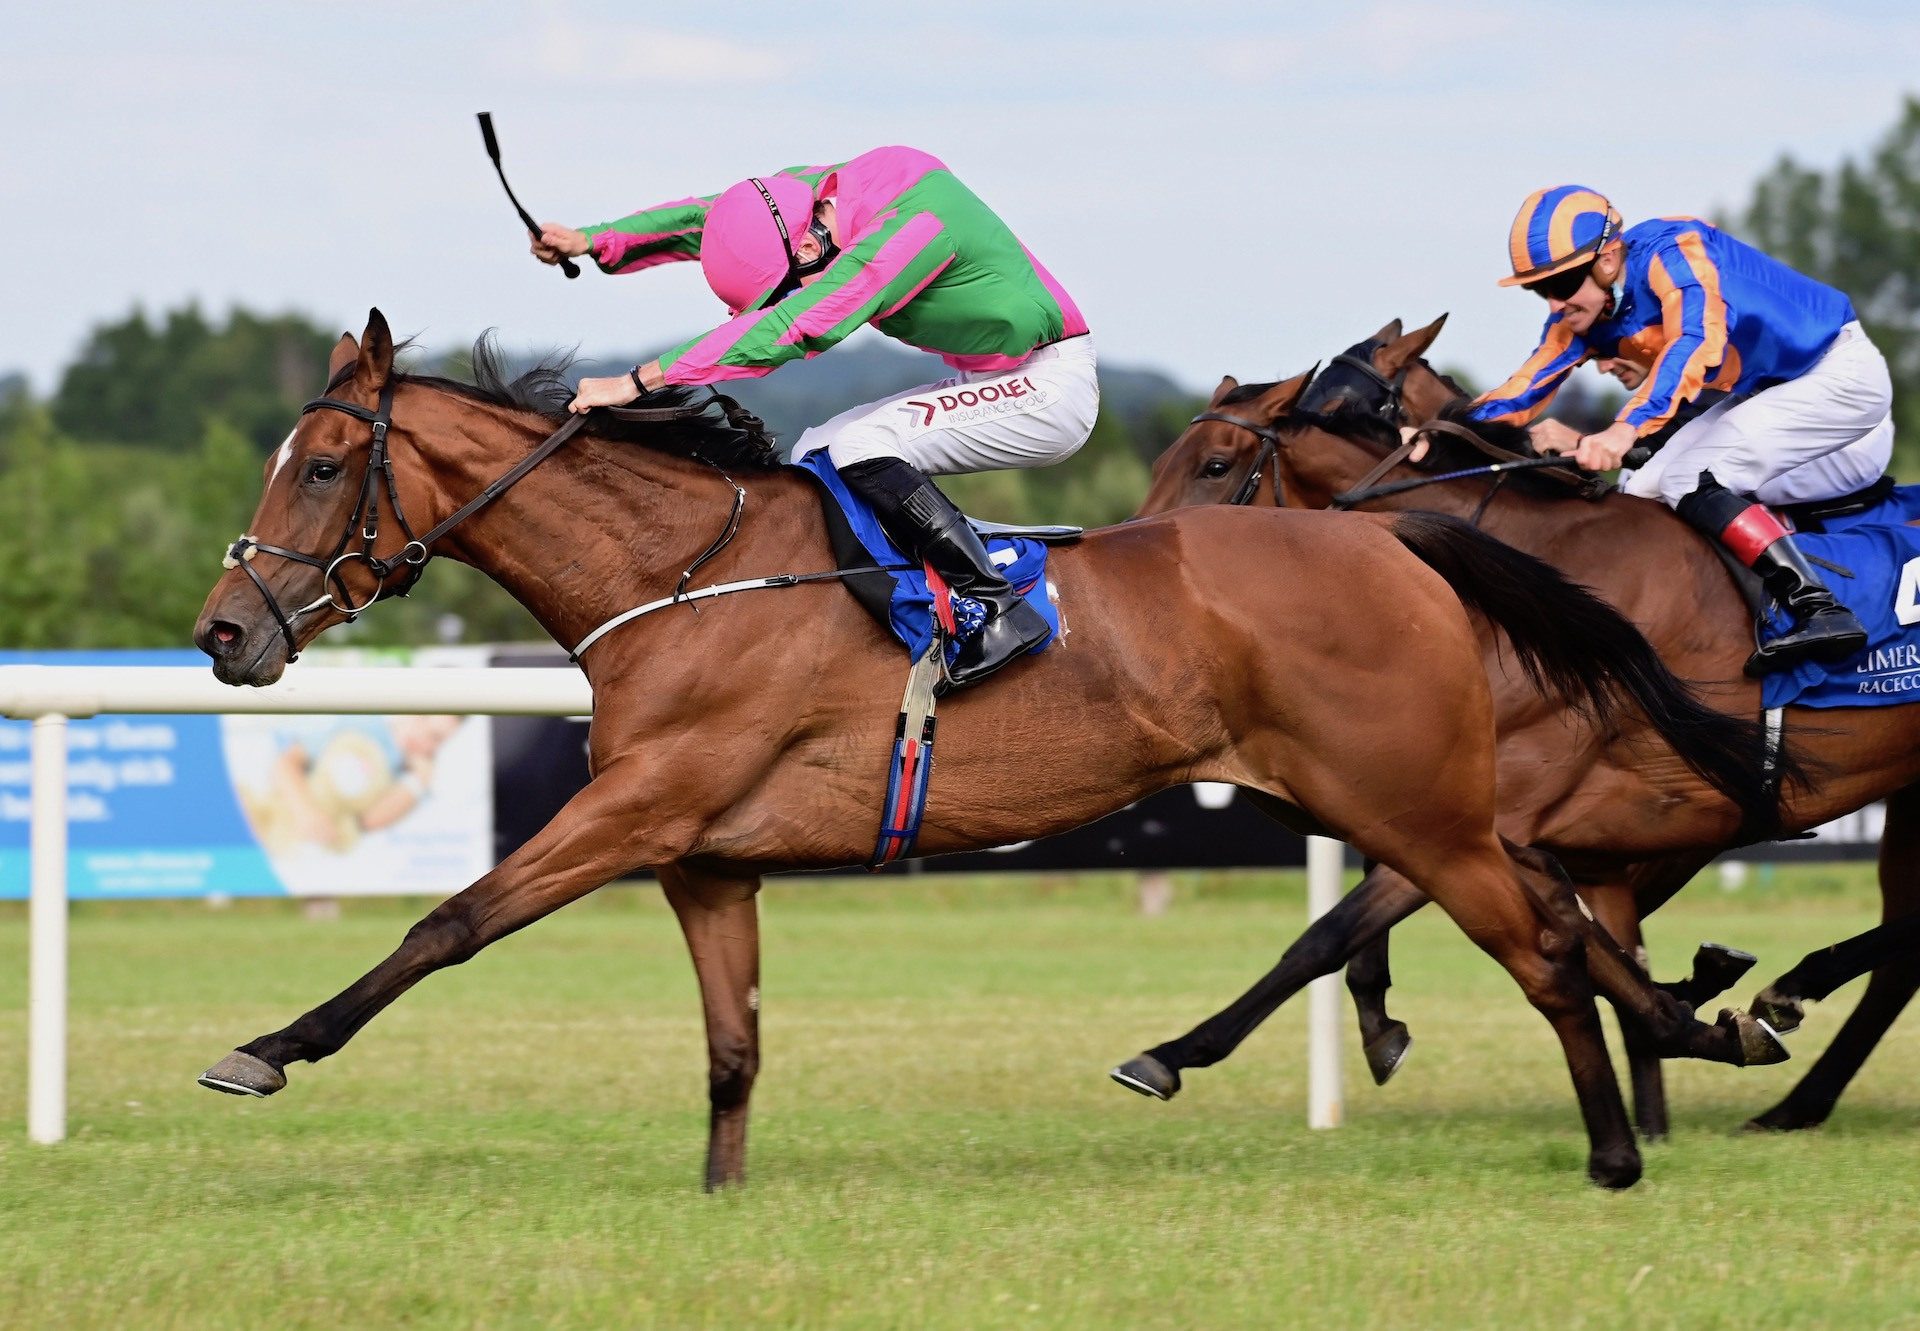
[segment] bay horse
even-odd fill
[[[1495,834],[1493,710],[1475,612],[1495,624],[1555,696],[1580,696],[1596,719],[1676,746],[1662,798],[1696,804],[1728,834],[1760,796],[1759,776],[1741,766],[1751,734],[1694,701],[1620,615],[1542,565],[1450,519],[1208,509],[1101,530],[1054,552],[1050,576],[1071,629],[1056,646],[949,700],[920,850],[937,854],[1052,834],[1094,819],[1164,787],[1201,779],[1237,784],[1274,816],[1339,836],[1416,882],[1509,972],[1560,1037],[1590,1140],[1589,1175],[1612,1187],[1637,1180],[1641,1164],[1592,1000],[1595,986],[1660,1030],[1665,1052],[1739,1064],[1785,1057],[1771,1033],[1744,1015],[1706,1026],[1657,989],[1582,915],[1557,864]],[[819,583],[668,608],[600,639],[579,661],[594,690],[589,783],[526,845],[414,925],[391,955],[334,998],[224,1057],[201,1078],[212,1089],[265,1096],[284,1088],[288,1064],[325,1059],[411,986],[617,878],[656,869],[688,939],[709,1032],[709,1188],[742,1178],[749,1097],[759,1068],[755,876],[764,871],[859,864],[874,843],[905,655],[852,598]],[[334,346],[327,385],[268,464],[252,531],[235,543],[194,630],[221,681],[264,687],[323,630],[412,585],[430,555],[464,561],[492,577],[567,647],[630,606],[667,597],[695,566],[715,581],[834,568],[817,490],[754,427],[713,420],[678,394],[649,400],[644,424],[562,414],[569,390],[557,362],[505,384],[483,339],[472,386],[397,371],[389,326],[376,309],[362,335]],[[1329,618],[1328,588],[1345,600]]]
[[[1381,489],[1486,465],[1488,459],[1444,434],[1420,465],[1405,460],[1397,428],[1457,413],[1466,394],[1423,359],[1445,320],[1407,334],[1396,320],[1336,359],[1307,396],[1289,383],[1243,386],[1225,379],[1209,407],[1160,457],[1142,514],[1162,513],[1188,503],[1243,503],[1455,515],[1581,579],[1631,618],[1681,678],[1715,681],[1706,694],[1733,716],[1759,713],[1759,685],[1742,674],[1752,623],[1742,596],[1712,548],[1661,505],[1613,492],[1592,503],[1558,480],[1479,474],[1351,501],[1361,483]],[[1819,783],[1784,782],[1780,831],[1804,831],[1883,797],[1889,801],[1880,857],[1883,925],[1858,939],[1814,952],[1756,996],[1752,1009],[1789,1031],[1800,1023],[1802,1002],[1824,998],[1848,979],[1873,971],[1866,992],[1822,1057],[1779,1103],[1748,1121],[1752,1129],[1792,1130],[1821,1124],[1920,982],[1920,705],[1879,709],[1785,709],[1784,727]],[[1516,841],[1544,846],[1565,863],[1600,923],[1625,947],[1644,957],[1639,923],[1732,842],[1682,804],[1663,808],[1649,821],[1634,754],[1609,749],[1569,753],[1552,705],[1496,676],[1503,834]],[[1180,1070],[1218,1062],[1297,989],[1347,963],[1375,1080],[1391,1076],[1409,1044],[1405,1026],[1386,1015],[1386,930],[1422,904],[1420,891],[1387,866],[1375,866],[1361,885],[1318,923],[1241,999],[1182,1038],[1148,1051],[1177,1091]],[[1656,1051],[1623,1020],[1638,1122],[1645,1136],[1664,1135],[1669,1121]],[[1520,431],[1475,425],[1516,451],[1528,451]],[[1704,1001],[1723,985],[1667,986],[1691,1001]],[[1207,418],[1217,412],[1248,423]]]

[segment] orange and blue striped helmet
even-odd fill
[[[1513,274],[1499,281],[1502,286],[1526,285],[1590,261],[1621,232],[1622,218],[1603,195],[1584,186],[1569,184],[1537,190],[1526,198],[1512,224],[1509,243]]]

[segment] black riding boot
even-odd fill
[[[1753,678],[1789,668],[1807,660],[1836,661],[1865,647],[1869,636],[1853,613],[1838,603],[1798,549],[1791,534],[1767,507],[1744,499],[1721,487],[1708,471],[1701,473],[1699,486],[1675,507],[1679,516],[1720,543],[1758,575],[1769,594],[1795,621],[1791,631],[1762,645],[1746,662],[1745,672]]]
[[[913,557],[932,566],[945,579],[954,593],[970,597],[984,605],[987,618],[979,633],[965,643],[947,672],[953,689],[973,684],[1044,641],[1050,630],[1045,619],[1016,592],[993,563],[983,543],[960,512],[926,476],[901,458],[882,458],[853,463],[839,470],[844,481],[873,506],[889,537]]]

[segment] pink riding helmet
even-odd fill
[[[703,226],[700,255],[703,272],[711,289],[733,315],[760,308],[791,276],[794,264],[793,243],[805,234],[812,220],[814,202],[811,186],[793,177],[777,175],[743,181],[722,193],[709,208]]]

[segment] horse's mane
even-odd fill
[[[692,408],[690,415],[668,423],[623,420],[598,412],[588,418],[583,434],[651,446],[742,470],[774,470],[782,464],[772,435],[759,420],[730,399],[701,388],[677,386],[649,394],[642,405],[648,408]],[[568,419],[566,408],[575,392],[570,373],[578,358],[574,352],[554,350],[517,375],[512,375],[493,329],[478,336],[471,351],[472,383],[422,372],[395,371],[395,383],[425,386],[484,404],[535,414],[557,428]],[[354,368],[350,363],[327,384],[329,392],[351,378]],[[413,346],[411,339],[396,344],[395,355]]]
[[[1275,422],[1275,428],[1285,435],[1296,435],[1312,428],[1371,447],[1384,456],[1400,445],[1399,427],[1356,407],[1344,405],[1326,414],[1291,409]],[[1490,443],[1520,456],[1530,457],[1536,455],[1526,429],[1508,423],[1470,420],[1466,414],[1472,402],[1469,398],[1446,406],[1440,418],[1468,425]],[[1420,462],[1402,464],[1423,472],[1437,474],[1486,465],[1493,460],[1460,440],[1444,434],[1432,435],[1429,450]],[[1577,496],[1579,489],[1551,476],[1524,470],[1506,473],[1509,487],[1540,498],[1567,498]],[[1221,406],[1245,402],[1262,396],[1276,387],[1276,383],[1240,384],[1221,399]]]

